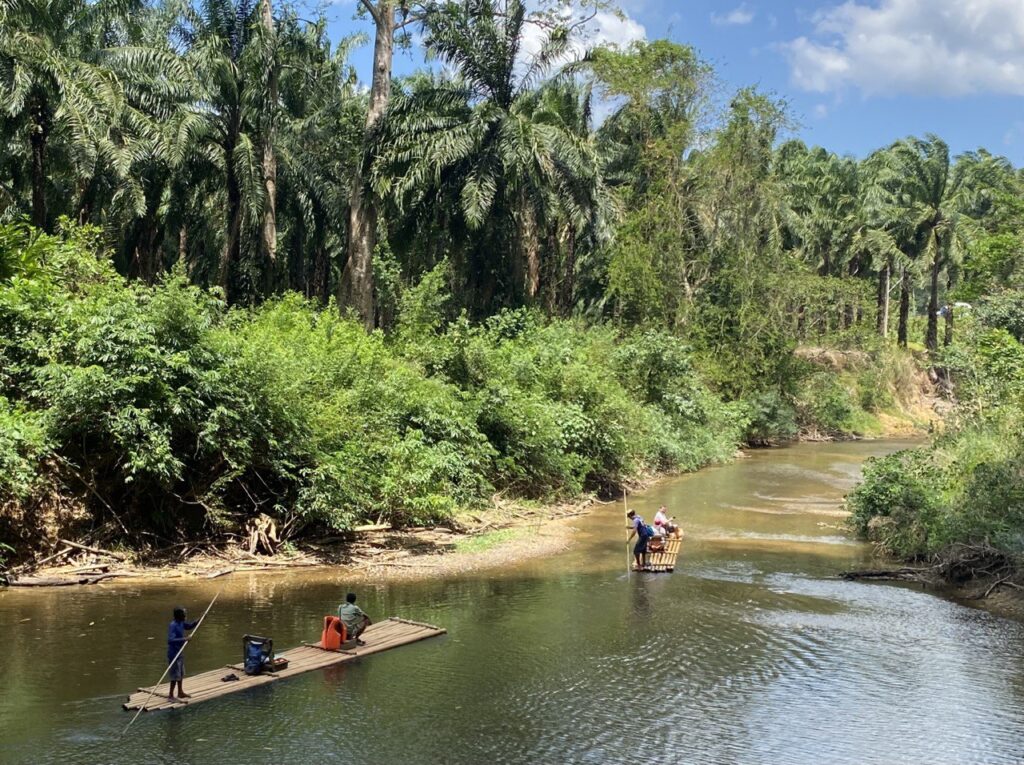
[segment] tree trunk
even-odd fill
[[[277,241],[276,216],[276,182],[277,166],[274,148],[276,113],[278,98],[278,78],[275,58],[268,63],[268,108],[266,122],[264,127],[262,167],[264,187],[264,205],[261,232],[261,244],[262,266],[266,271],[265,286],[268,290],[274,287]],[[275,29],[270,0],[260,0],[260,9],[261,23],[266,34],[273,40]]]
[[[187,258],[187,227],[183,225],[179,228],[178,239],[178,258],[179,262],[185,263]]]
[[[936,248],[931,269],[930,292],[927,314],[927,326],[925,342],[927,349],[934,354],[938,348],[938,295],[939,277],[942,261],[937,248]]]
[[[569,225],[566,246],[565,273],[562,288],[562,300],[561,315],[566,316],[571,314],[574,305],[575,289],[576,245],[576,233],[573,227]]]
[[[945,327],[943,343],[946,348],[953,343],[954,329],[954,305],[950,302],[947,306],[947,312],[945,318]],[[952,278],[947,279],[947,297],[952,289]]]
[[[898,331],[897,341],[900,347],[906,348],[908,340],[908,326],[911,291],[909,276],[905,267],[901,271],[901,288],[899,308]]]
[[[33,226],[41,229],[45,228],[47,221],[47,211],[45,190],[46,180],[46,152],[48,136],[50,131],[50,117],[44,99],[36,99],[32,109],[32,122],[30,128],[30,139],[32,158],[32,209],[31,222]]]
[[[889,320],[890,300],[890,283],[892,263],[890,257],[879,274],[878,283],[876,327],[879,335],[883,338],[887,336]]]
[[[342,309],[349,307],[355,308],[367,329],[372,330],[375,325],[372,258],[376,242],[378,211],[375,199],[366,187],[366,173],[370,160],[370,142],[374,126],[386,110],[390,95],[395,26],[394,0],[379,0],[374,7],[369,0],[363,0],[364,6],[371,12],[375,25],[373,68],[369,104],[364,131],[363,157],[355,175],[350,196],[348,239],[348,256],[339,286],[339,304]]]
[[[534,211],[525,195],[521,195],[519,244],[521,249],[525,271],[523,275],[524,281],[524,294],[527,302],[531,303],[535,302],[539,291],[540,281],[540,260],[539,251],[540,247],[536,229],[536,220]]]
[[[237,266],[240,260],[240,243],[242,210],[240,186],[234,170],[232,158],[234,148],[230,144],[225,149],[226,171],[227,213],[227,231],[220,264],[218,281],[224,292],[225,300],[230,303],[237,298],[235,281]]]

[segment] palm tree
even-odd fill
[[[167,125],[172,138],[168,143],[171,162],[178,172],[193,173],[207,180],[215,206],[222,206],[224,226],[218,233],[220,255],[215,277],[229,300],[250,299],[261,292],[263,278],[260,272],[270,265],[256,258],[255,233],[264,222],[268,188],[264,184],[264,136],[269,112],[277,108],[268,95],[268,63],[273,57],[274,40],[261,23],[255,0],[204,0],[200,7],[185,5],[175,35],[183,48],[183,60],[189,71],[191,97]]]
[[[565,30],[546,29],[538,52],[519,66],[527,11],[521,0],[511,0],[499,11],[494,0],[475,0],[465,5],[450,4],[427,13],[425,46],[455,73],[453,79],[419,82],[410,92],[397,94],[380,138],[379,159],[374,168],[373,182],[376,192],[393,200],[400,211],[411,210],[445,188],[457,195],[457,211],[470,232],[511,232],[517,300],[536,301],[541,287],[543,238],[563,220],[578,232],[592,223],[600,181],[599,164],[589,128],[589,99],[568,83],[544,78],[569,49]]]
[[[48,183],[51,179],[51,157],[56,143],[77,178],[89,177],[97,165],[102,165],[113,149],[108,140],[110,127],[117,119],[124,102],[120,82],[103,63],[104,50],[123,41],[124,21],[139,5],[131,0],[6,0],[0,4],[0,109],[27,147],[31,193],[31,223],[42,228],[49,225]]]
[[[892,197],[890,206],[896,216],[897,226],[906,232],[905,240],[913,259],[928,269],[929,283],[928,321],[925,339],[926,346],[933,354],[938,348],[938,325],[940,276],[944,268],[954,266],[960,259],[970,235],[973,221],[985,213],[991,200],[991,193],[1005,167],[1005,161],[985,153],[966,153],[952,162],[947,144],[936,136],[930,135],[924,139],[910,138],[897,142],[885,153],[881,181]],[[901,296],[901,314],[908,299]]]
[[[347,62],[351,47],[362,40],[358,37],[343,39],[333,50],[327,38],[326,22],[304,23],[288,12],[279,22],[283,62],[279,83],[281,104],[275,141],[283,240],[288,244],[287,285],[325,303],[329,300],[333,261],[343,262],[348,219],[337,212],[345,206],[361,156],[366,102],[357,95],[355,73]]]

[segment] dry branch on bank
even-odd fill
[[[964,591],[963,597],[974,600],[985,599],[1002,586],[1018,589],[1024,589],[1018,581],[1024,574],[1017,563],[1005,553],[987,544],[956,544],[933,557],[930,565],[925,566],[843,572],[840,577],[847,580],[902,581],[918,582],[928,586],[955,586]]]

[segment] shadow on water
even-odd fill
[[[186,709],[142,716],[123,740],[122,695],[160,675],[169,609],[181,601],[197,611],[218,589],[208,581],[0,594],[0,743],[0,763],[300,763],[328,759],[354,763],[857,763],[1010,763],[1024,754],[1023,626],[907,587],[871,586],[837,580],[835,572],[870,561],[870,550],[848,538],[836,513],[866,457],[896,448],[897,443],[814,444],[757,453],[730,465],[664,482],[630,501],[646,517],[663,502],[681,519],[688,535],[677,571],[671,575],[627,575],[622,505],[610,504],[578,522],[577,543],[564,554],[500,570],[431,581],[361,586],[361,602],[374,616],[395,614],[446,626],[450,635]],[[347,587],[344,572],[319,571],[309,574],[231,578],[187,658],[193,673],[237,660],[243,632],[270,634],[281,648],[314,637],[323,614],[333,611]]]

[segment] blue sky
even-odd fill
[[[1024,0],[797,0],[620,0],[623,19],[603,14],[594,30],[597,39],[620,44],[639,38],[666,38],[695,47],[714,67],[726,90],[754,84],[787,100],[799,125],[795,133],[807,142],[860,157],[903,136],[935,132],[946,140],[955,153],[982,146],[1009,157],[1017,166],[1024,165]],[[366,20],[354,20],[355,0],[342,0],[327,8],[333,38],[372,28]],[[399,54],[395,68],[398,75],[422,65],[418,50]],[[371,45],[367,43],[352,57],[361,78],[369,78]]]

